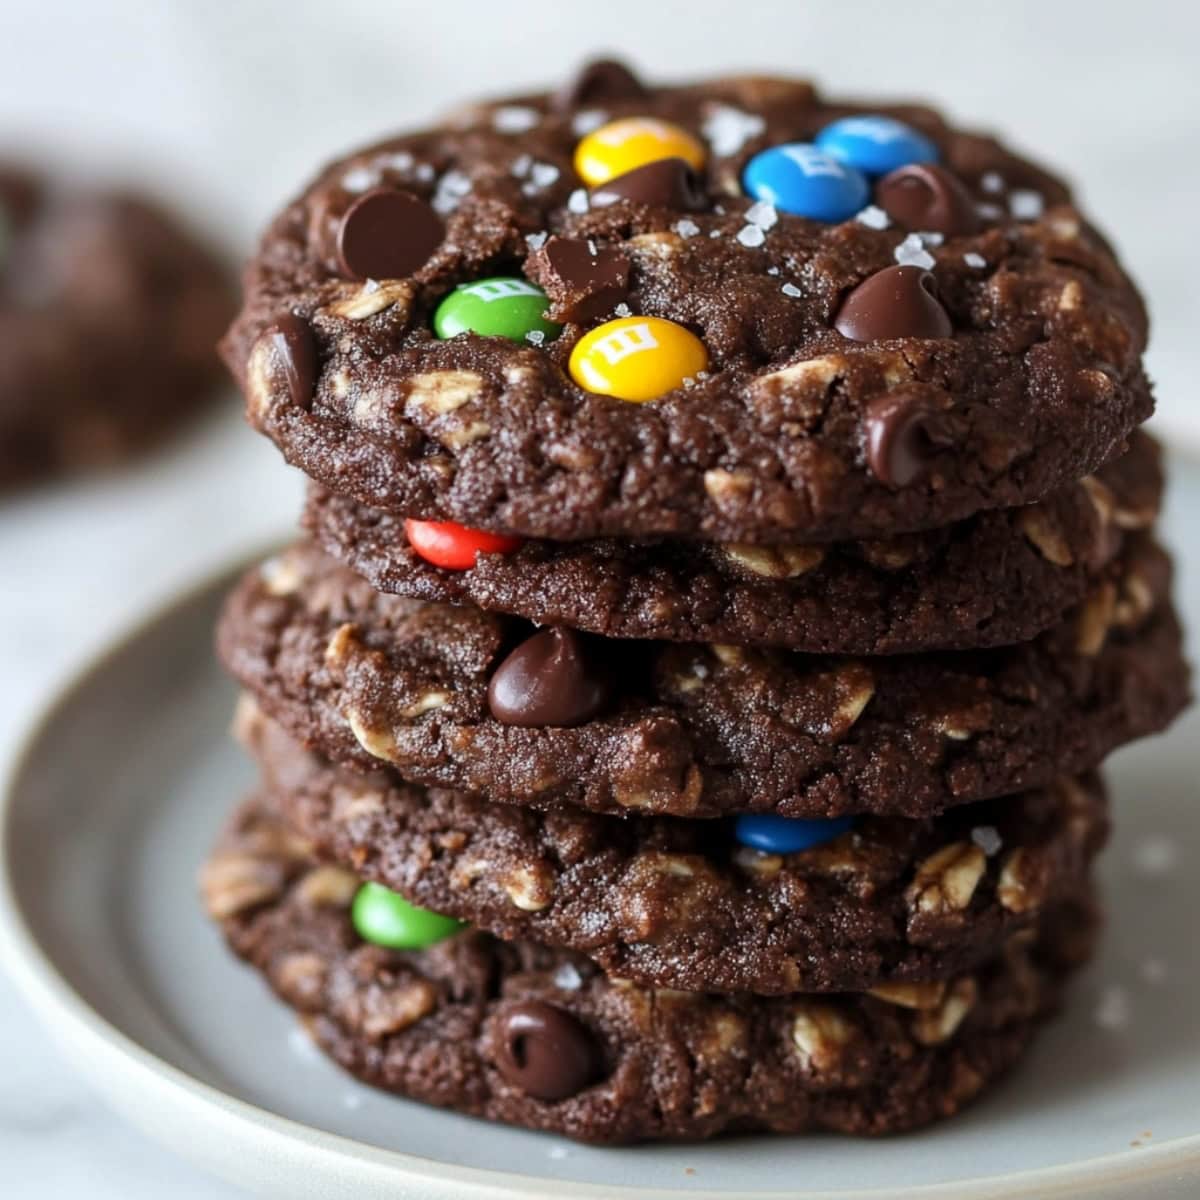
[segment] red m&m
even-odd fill
[[[509,554],[521,546],[521,539],[468,528],[453,522],[423,521],[408,518],[403,525],[410,544],[417,555],[436,566],[451,570],[467,570],[475,566],[477,554]]]

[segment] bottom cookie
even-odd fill
[[[869,1136],[908,1130],[953,1115],[1019,1059],[1039,1022],[1055,1009],[1067,974],[1088,956],[1097,921],[1091,898],[1083,896],[1048,913],[1037,930],[1016,935],[992,962],[942,984],[899,984],[835,996],[719,996],[642,987],[606,977],[586,957],[525,942],[506,943],[474,930],[463,931],[420,951],[395,952],[360,940],[348,913],[360,881],[340,868],[317,865],[309,846],[253,798],[238,811],[201,876],[205,904],[235,952],[259,969],[284,1001],[297,1010],[314,1040],[339,1064],[366,1083],[448,1109],[592,1142],[704,1138],[724,1132],[828,1130]]]

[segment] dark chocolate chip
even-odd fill
[[[588,62],[554,95],[553,106],[556,111],[565,111],[604,101],[638,98],[646,94],[646,89],[627,66],[617,60],[603,59]]]
[[[279,368],[286,378],[291,403],[306,409],[310,407],[317,380],[317,356],[315,339],[308,321],[294,314],[288,313],[279,317],[264,331],[259,340],[267,342]]]
[[[440,218],[426,202],[408,192],[385,187],[377,187],[360,196],[343,215],[337,233],[337,257],[341,271],[349,277],[359,279],[388,279],[408,276],[422,267],[439,247],[444,237],[444,227]]]
[[[926,471],[936,456],[952,444],[953,434],[947,413],[935,405],[929,396],[912,389],[898,388],[875,399],[868,407],[865,423],[867,461],[872,472],[879,480],[890,487],[900,488],[912,483]]]
[[[549,239],[526,263],[526,273],[540,285],[551,301],[550,318],[557,321],[587,322],[607,315],[629,295],[629,259],[617,249],[598,246],[588,239],[556,237]]]
[[[604,207],[623,200],[645,205],[656,206],[685,211],[702,211],[708,207],[708,201],[699,178],[687,162],[679,158],[673,157],[653,161],[608,181],[590,193],[590,202],[593,207]]]
[[[542,1001],[527,1001],[509,1007],[500,1014],[497,1032],[497,1068],[507,1081],[527,1094],[543,1101],[559,1101],[579,1093],[597,1077],[600,1065],[597,1045],[591,1033],[571,1014]]]
[[[850,292],[843,302],[835,320],[835,328],[846,337],[856,341],[871,341],[909,337],[916,338],[940,338],[952,336],[951,319],[938,298],[936,279],[928,270],[910,265],[898,265],[886,268],[869,277]]]
[[[910,230],[940,232],[948,237],[975,233],[981,227],[975,200],[960,179],[946,168],[933,164],[909,164],[896,169],[884,177],[876,186],[876,202],[897,224]]]
[[[533,727],[551,726],[568,727],[588,721],[604,708],[610,697],[610,682],[607,674],[590,660],[588,650],[581,635],[566,627],[552,627],[532,636],[518,646],[505,658],[492,677],[488,690],[489,708],[495,719],[506,725]]]

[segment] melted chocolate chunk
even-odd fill
[[[870,341],[903,338],[942,338],[952,336],[953,328],[949,316],[938,298],[936,281],[932,273],[916,266],[898,265],[879,271],[854,288],[844,300],[835,320],[835,328],[846,337],[856,341]]]
[[[590,204],[597,209],[623,201],[684,211],[702,211],[708,207],[708,200],[698,176],[684,159],[666,158],[651,162],[612,179],[596,188],[590,195]]]
[[[311,327],[306,320],[294,314],[288,313],[280,316],[263,332],[262,339],[268,341],[272,352],[286,379],[290,399],[293,404],[306,409],[310,406],[315,388],[317,376],[317,351]]]
[[[427,203],[410,193],[380,186],[360,196],[344,214],[337,232],[336,247],[339,266],[344,274],[355,279],[381,279],[405,277],[420,269],[440,246],[444,236],[444,227],[440,218]]]
[[[552,302],[549,314],[554,321],[587,322],[608,315],[629,293],[629,259],[617,250],[596,245],[585,239],[553,237],[526,262],[526,271],[545,291]]]
[[[946,236],[955,236],[975,233],[981,226],[974,198],[959,178],[946,168],[933,164],[910,164],[892,171],[877,184],[875,197],[878,204],[895,223],[910,230],[939,232]]]

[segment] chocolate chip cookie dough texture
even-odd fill
[[[724,1130],[894,1132],[951,1116],[1016,1061],[1090,947],[1096,918],[1089,873],[1109,827],[1099,765],[1112,748],[1163,729],[1189,698],[1166,556],[1152,536],[1163,483],[1157,446],[1136,428],[1150,413],[1144,308],[1133,285],[1059,180],[990,139],[955,129],[927,107],[829,102],[805,82],[754,77],[656,89],[614,62],[597,62],[554,93],[466,107],[435,129],[373,146],[332,165],[273,221],[246,272],[244,306],[222,344],[254,425],[312,478],[301,541],[250,572],[231,594],[217,633],[221,656],[244,690],[234,727],[263,774],[202,872],[204,901],[236,953],[255,966],[334,1060],[365,1081],[432,1104],[596,1142],[708,1136]]]
[[[215,252],[152,201],[136,195],[70,192],[24,166],[0,161],[0,490],[60,472],[115,462],[161,439],[220,393],[220,363],[213,347],[236,307],[231,273]]]

